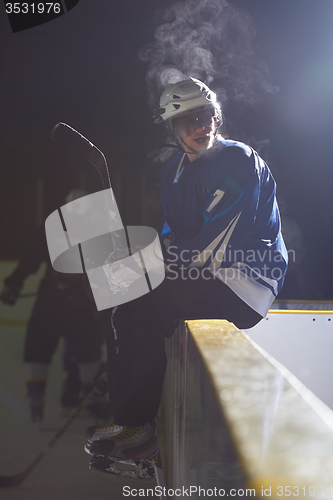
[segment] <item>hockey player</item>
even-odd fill
[[[0,295],[0,300],[9,305],[14,305],[26,278],[37,271],[42,263],[46,263],[46,270],[38,290],[36,300],[27,327],[24,345],[24,360],[26,367],[26,388],[32,422],[41,422],[44,418],[45,394],[49,366],[61,336],[66,339],[65,348],[64,367],[68,375],[63,385],[61,404],[66,407],[76,407],[85,396],[91,391],[102,360],[101,346],[103,341],[101,325],[92,299],[89,295],[90,288],[86,276],[62,274],[56,272],[52,269],[48,254],[44,226],[38,226],[31,234],[26,251],[12,274],[4,280],[4,287]],[[96,397],[89,407],[92,414],[105,418],[110,417],[108,401]],[[67,196],[68,202],[81,196],[86,193],[79,189],[74,189]]]
[[[103,429],[88,428],[86,450],[93,455],[90,465],[91,469],[116,474],[125,474],[117,470],[116,461],[132,459],[138,457],[150,459],[156,457],[157,449],[156,417],[159,405],[166,363],[163,336],[170,337],[180,319],[227,319],[240,328],[251,328],[264,317],[282,285],[287,265],[287,254],[280,230],[280,218],[275,195],[275,182],[266,164],[252,148],[242,143],[224,139],[217,133],[222,121],[221,110],[215,95],[205,84],[193,78],[167,86],[160,99],[160,111],[162,119],[177,141],[181,149],[167,164],[162,175],[162,200],[165,222],[162,236],[165,246],[166,277],[163,283],[148,294],[104,313],[110,314],[110,332],[107,338],[109,391],[114,420],[112,425]]]

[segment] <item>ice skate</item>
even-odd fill
[[[103,439],[106,440],[113,437],[121,431],[124,428],[113,423],[109,425],[101,427],[95,426],[88,427],[86,431],[86,443],[84,448],[87,453],[91,454],[90,450],[92,442]]]
[[[158,456],[156,451],[156,456],[153,458],[143,458],[139,457],[129,460],[120,460],[107,456],[95,455],[90,462],[89,467],[92,471],[105,474],[108,474],[114,477],[146,481],[151,481],[155,480],[155,466]]]
[[[122,430],[113,436],[107,439],[100,439],[92,442],[90,448],[90,454],[94,455],[89,466],[91,470],[98,472],[110,474],[117,477],[147,480],[153,480],[155,476],[154,464],[157,460],[158,454],[157,427],[156,419],[140,427],[129,427],[125,426]]]

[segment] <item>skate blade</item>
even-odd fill
[[[122,479],[127,478],[137,480],[150,482],[155,480],[155,469],[154,467],[156,460],[152,459],[145,459],[117,460],[110,457],[101,457],[101,462],[97,459],[93,459],[89,465],[90,470],[101,473],[110,475]]]

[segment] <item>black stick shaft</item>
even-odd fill
[[[112,188],[109,172],[106,159],[103,153],[92,143],[80,133],[65,123],[60,122],[52,129],[51,136],[52,140],[66,148],[71,150],[76,154],[85,159],[95,167],[99,173],[103,184],[104,189]]]
[[[86,138],[77,131],[68,125],[60,121],[54,128],[51,133],[51,139],[68,149],[72,150],[76,154],[84,158],[96,168],[100,175],[104,189],[110,188],[113,197],[113,192],[108,168],[106,159],[103,153]],[[127,249],[130,255],[132,254],[130,244],[127,228],[124,227],[125,234],[127,242]],[[116,243],[112,235],[113,247],[114,245],[114,252],[116,248]],[[110,220],[110,227],[112,227],[112,223]],[[108,206],[107,209],[109,214]]]

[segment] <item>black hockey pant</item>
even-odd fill
[[[153,419],[156,415],[159,407],[166,365],[166,357],[164,349],[164,337],[170,337],[181,319],[226,319],[240,328],[251,328],[263,318],[248,306],[223,283],[218,279],[190,278],[183,275],[175,279],[166,278],[160,286],[144,296],[115,308],[103,311],[103,321],[107,347],[109,391],[111,405],[115,423],[119,425],[140,426]]]

